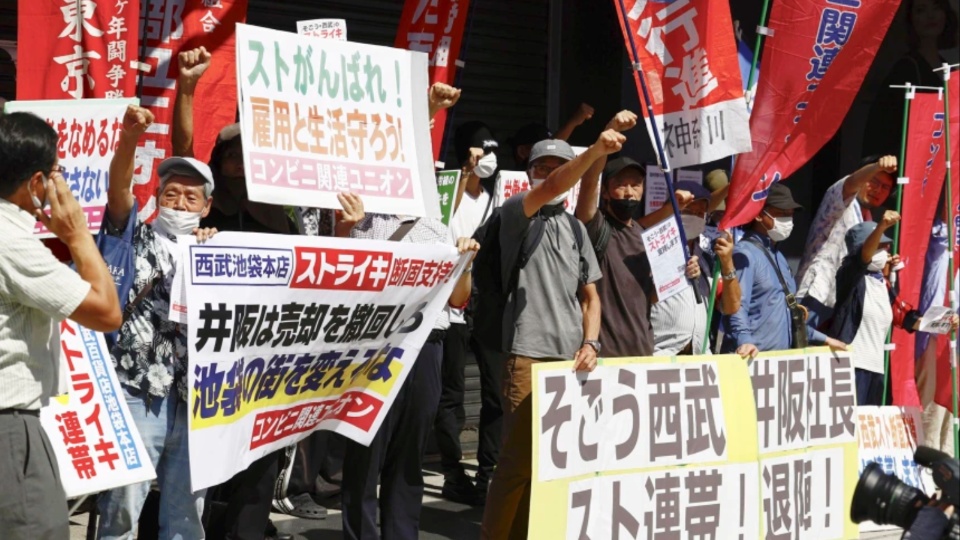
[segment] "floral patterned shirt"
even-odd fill
[[[187,400],[187,344],[186,329],[168,319],[170,296],[173,275],[174,261],[168,245],[174,242],[161,238],[152,226],[138,219],[133,237],[136,270],[133,284],[127,302],[127,311],[147,287],[152,287],[133,308],[131,312],[125,311],[117,342],[111,349],[111,355],[120,383],[139,390],[151,396],[166,397],[175,384],[181,400]],[[111,225],[107,227],[108,234],[122,237],[123,231]]]

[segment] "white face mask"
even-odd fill
[[[44,198],[42,202],[31,190],[31,198],[34,205],[37,209],[43,210],[47,206],[49,202],[47,198],[45,193]],[[46,191],[46,186],[49,179],[43,176],[43,186]]]
[[[567,191],[560,194],[546,204],[551,205],[562,204],[566,200],[568,193]],[[530,179],[530,185],[531,189],[544,182],[546,179]]]
[[[155,228],[166,234],[173,235],[187,235],[192,234],[193,230],[199,226],[201,218],[201,212],[193,212],[179,211],[164,207],[160,207],[158,216],[154,223]]]
[[[773,228],[768,230],[768,235],[771,240],[775,242],[781,242],[787,239],[791,235],[794,225],[792,217],[779,217],[775,218],[767,214],[774,222]]]
[[[479,178],[485,179],[491,177],[497,169],[498,164],[496,155],[493,151],[483,156],[478,162],[473,171]]]
[[[889,259],[889,252],[882,250],[877,252],[873,255],[872,259],[867,268],[868,271],[873,272],[879,272],[883,270],[887,263]]]

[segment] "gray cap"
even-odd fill
[[[164,160],[159,166],[157,172],[160,179],[160,185],[161,189],[168,179],[172,176],[183,176],[195,178],[205,182],[204,190],[207,197],[212,194],[214,187],[214,182],[211,170],[208,165],[194,158],[188,157],[173,157]]]
[[[877,224],[872,221],[866,221],[857,224],[846,231],[845,240],[848,252],[852,253],[861,249],[869,236],[876,228]],[[889,243],[893,241],[883,233],[880,240],[880,244]]]
[[[568,143],[562,140],[550,139],[538,142],[532,147],[528,163],[532,163],[541,158],[548,157],[554,157],[569,161],[576,157],[574,152]]]

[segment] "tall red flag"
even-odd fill
[[[682,167],[705,163],[750,150],[749,116],[743,92],[738,55],[728,3],[705,0],[624,0],[622,4],[626,13],[619,9],[621,0],[614,0],[629,54],[634,65],[639,65],[646,80],[656,122],[663,139],[664,152],[671,167]],[[639,72],[634,70],[635,83],[640,90]],[[652,119],[647,118],[648,132],[652,129]]]
[[[914,306],[919,305],[929,238],[943,184],[946,168],[945,132],[947,125],[945,121],[942,97],[936,93],[918,93],[911,102],[908,123],[908,133],[904,175],[909,181],[903,186],[902,219],[900,230],[900,254],[904,267],[898,275],[900,286],[900,298]],[[920,402],[915,379],[915,335],[895,327],[893,334],[893,342],[896,346],[890,357],[890,375],[893,404],[900,406],[919,406]]]
[[[958,97],[960,97],[960,72],[954,71],[951,75],[948,92],[950,100],[950,117],[949,124],[951,143],[951,160],[952,180],[951,185],[954,246],[953,244],[954,276],[947,276],[956,283],[957,263],[960,259],[960,212],[960,106],[958,106]],[[949,344],[949,336],[940,336],[938,340],[937,353],[937,385],[935,397],[935,402],[949,410],[953,410]],[[948,292],[947,305],[951,305]]]
[[[66,99],[133,97],[136,85],[136,73],[130,64],[137,59],[139,0],[116,0],[95,2],[90,0],[18,0],[18,41],[17,100]]]
[[[431,85],[437,82],[453,85],[455,79],[457,59],[459,54],[469,7],[469,0],[406,0],[400,21],[394,47],[415,51],[421,51],[429,54],[429,79]],[[439,159],[446,123],[446,110],[438,112],[431,134],[434,159]]]
[[[756,99],[751,116],[752,151],[737,158],[726,206],[727,210],[720,227],[727,228],[744,224],[760,213],[771,185],[788,177],[808,161],[835,134],[857,93],[899,5],[899,0],[812,0],[801,2],[774,2],[768,24],[772,34],[766,39]]]
[[[138,149],[133,191],[139,205],[141,218],[148,219],[156,212],[157,167],[160,161],[171,156],[172,147],[171,138],[178,66],[177,55],[181,51],[203,46],[213,55],[212,64],[202,78],[195,95],[194,126],[194,150],[197,158],[206,162],[219,131],[225,126],[235,122],[237,108],[235,54],[235,24],[246,20],[247,0],[144,0],[146,8],[141,15],[141,25],[145,48],[144,61],[151,69],[143,78],[142,105],[151,109],[157,119],[144,136]]]

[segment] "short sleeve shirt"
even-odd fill
[[[0,235],[4,239],[0,246],[0,409],[16,409],[37,410],[57,392],[60,355],[58,323],[74,312],[88,294],[90,287],[77,273],[56,259],[47,247],[33,235],[35,218],[4,198],[0,200]]]
[[[504,348],[513,354],[538,359],[571,359],[583,342],[583,321],[579,299],[580,259],[582,255],[587,265],[587,283],[597,282],[602,275],[591,243],[582,224],[576,223],[583,233],[584,241],[578,253],[576,237],[566,216],[558,215],[546,219],[542,241],[518,275],[517,288],[509,296],[504,315]],[[507,199],[501,210],[500,248],[502,268],[509,270],[513,268],[519,255],[524,235],[533,218],[526,217],[523,207],[523,193]]]

